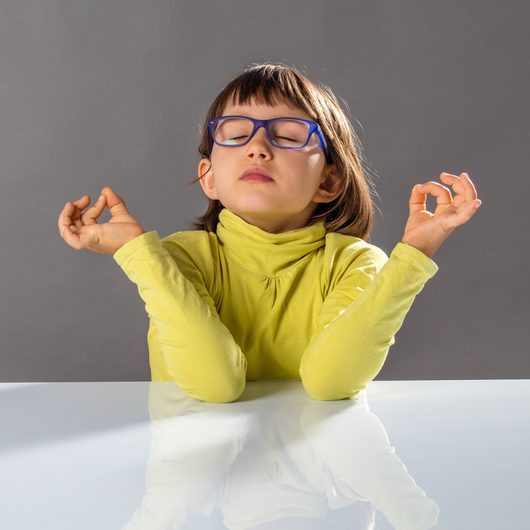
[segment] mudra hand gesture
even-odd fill
[[[410,211],[403,237],[402,242],[417,248],[431,258],[435,252],[452,232],[459,226],[466,223],[476,212],[482,201],[478,199],[476,189],[467,173],[462,173],[458,176],[443,172],[440,176],[441,180],[452,188],[456,194],[453,198],[448,187],[433,181],[413,186],[409,204]],[[434,214],[426,210],[426,200],[428,193],[436,197],[437,204]]]
[[[87,194],[73,202],[66,203],[58,218],[58,226],[60,234],[67,244],[76,249],[87,249],[97,253],[112,254],[129,241],[137,237],[145,232],[137,220],[129,213],[124,200],[109,187],[104,187],[101,196],[91,207],[87,208],[90,203],[90,198]],[[97,224],[97,220],[107,205],[113,218],[106,223]]]

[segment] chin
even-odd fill
[[[278,206],[268,200],[258,197],[248,197],[244,200],[240,200],[235,204],[222,202],[225,206],[227,208],[238,215],[247,215],[254,216],[258,215],[271,216],[277,214],[279,210]]]

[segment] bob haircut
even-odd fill
[[[357,237],[365,240],[369,237],[373,222],[374,206],[371,195],[373,184],[363,166],[362,148],[350,122],[330,88],[324,85],[315,83],[297,69],[283,64],[264,63],[258,64],[254,63],[226,85],[210,106],[200,134],[201,138],[198,150],[202,158],[211,158],[208,149],[208,123],[213,117],[220,116],[231,98],[233,104],[245,105],[254,100],[261,104],[273,105],[281,102],[285,102],[304,111],[320,125],[329,149],[331,162],[326,161],[327,165],[334,164],[344,183],[341,194],[329,203],[319,203],[306,225],[308,226],[323,218],[326,232],[336,232]],[[219,219],[219,213],[224,207],[220,201],[207,198],[209,202],[206,213],[196,218],[193,224],[194,229],[215,232]],[[207,171],[199,177],[192,180],[190,184],[197,182],[211,169],[211,164]]]

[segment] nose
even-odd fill
[[[259,126],[255,132],[255,133],[246,146],[246,154],[247,156],[267,158],[272,156],[272,147],[267,137],[266,130],[264,126]]]

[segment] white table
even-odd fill
[[[465,381],[375,381],[355,400],[318,402],[307,395],[299,381],[248,382],[244,394],[236,403],[214,404],[193,400],[173,383],[127,382],[89,383],[0,383],[0,528],[8,530],[203,529],[356,529],[530,530],[530,380],[469,380]]]

